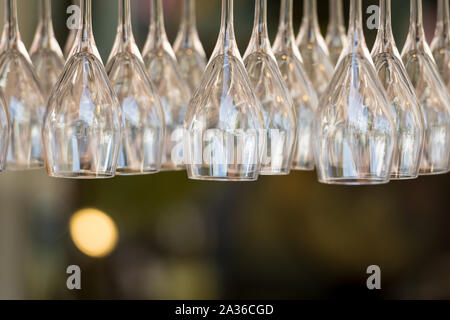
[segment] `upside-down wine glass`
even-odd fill
[[[121,132],[120,109],[118,100],[99,57],[92,31],[91,0],[81,0],[81,9],[83,16],[82,27],[77,34],[76,44],[72,51],[71,56],[66,64],[62,75],[50,97],[44,125],[43,136],[46,155],[47,172],[51,177],[88,179],[103,178],[109,178],[115,175],[121,139]]]
[[[404,67],[393,36],[391,20],[391,0],[380,0],[380,24],[376,41],[372,51],[372,55],[380,80],[383,85],[394,108],[394,120],[396,128],[397,138],[396,148],[394,151],[391,179],[413,179],[418,177],[423,148],[424,126],[419,102],[415,94],[414,88],[410,82],[406,71]]]
[[[132,29],[131,19],[130,0],[119,0],[119,20],[117,33],[114,45],[108,61],[106,69],[113,87],[118,97],[121,109],[121,119],[123,126],[121,144],[117,168],[117,175],[130,175],[156,173],[160,170],[164,139],[164,117],[161,104],[156,91],[146,73],[142,57],[136,45]]]
[[[450,21],[449,0],[438,0],[438,18],[436,26],[435,35],[433,40],[431,44],[431,49],[440,74],[443,81],[446,86],[449,93],[450,93]]]
[[[255,18],[252,36],[246,52],[244,56],[244,63],[249,76],[250,82],[256,95],[262,104],[262,110],[264,118],[264,124],[266,132],[266,142],[261,167],[261,175],[286,175],[290,173],[294,148],[296,139],[296,118],[293,103],[278,66],[269,41],[267,27],[267,0],[255,0]]]
[[[23,170],[43,167],[44,162],[43,155],[41,133],[45,110],[45,103],[42,95],[40,86],[29,56],[21,39],[18,25],[17,14],[17,5],[16,0],[5,0],[5,24],[2,41],[2,45],[3,51],[0,56],[0,88],[4,96],[7,110],[9,114],[10,130],[9,149],[7,159],[7,170]]]
[[[188,176],[190,179],[228,181],[255,181],[260,174],[262,154],[265,143],[265,134],[261,104],[253,91],[235,40],[233,21],[233,0],[222,0],[222,17],[220,34],[214,51],[203,76],[200,86],[191,100],[186,118],[186,132],[185,146]]]
[[[40,19],[30,51],[30,55],[43,92],[44,99],[47,100],[55,84],[62,72],[65,63],[62,51],[55,37],[52,20],[51,5],[51,0],[40,0]]]
[[[185,170],[183,141],[184,129],[183,125],[185,120],[186,110],[190,97],[190,91],[179,70],[175,54],[168,40],[164,26],[163,7],[162,0],[150,0],[150,23],[149,32],[143,52],[145,66],[152,82],[157,90],[159,96],[163,107],[165,123],[165,139],[164,150],[162,160],[162,170]]]
[[[196,25],[195,0],[183,0],[183,11],[181,23],[179,29],[174,45],[174,50],[178,63],[180,71],[185,81],[188,85],[192,95],[197,88],[198,88],[201,78],[206,67],[206,54],[200,41]]]
[[[425,139],[420,174],[425,175],[441,174],[447,173],[449,169],[450,149],[450,104],[447,89],[440,77],[430,49],[426,41],[423,25],[422,10],[422,0],[411,0],[411,20],[409,32],[402,54],[402,58],[410,79],[415,89],[417,97],[421,105],[422,113],[424,120]]]
[[[303,66],[316,92],[320,97],[327,87],[333,74],[333,66],[330,60],[328,49],[319,27],[317,11],[317,0],[304,0],[304,5],[303,20],[297,40],[297,44],[304,62]]]
[[[281,6],[280,21],[277,35],[273,46],[273,50],[280,70],[286,85],[293,101],[296,114],[297,125],[296,142],[292,165],[292,169],[309,171],[314,169],[314,157],[312,145],[313,137],[313,126],[318,102],[316,93],[303,68],[302,63],[302,58],[295,43],[292,18],[293,0],[281,0]]]
[[[396,139],[393,108],[382,85],[379,80],[371,57],[365,42],[362,23],[362,0],[351,0],[350,21],[348,40],[340,58],[332,80],[325,93],[320,100],[315,127],[314,149],[319,181],[322,183],[351,185],[380,184],[389,182],[393,155]]]
[[[336,67],[338,60],[345,45],[346,37],[346,29],[344,24],[343,7],[343,0],[329,0],[329,13],[330,17],[325,40],[329,51],[329,55],[331,63]]]

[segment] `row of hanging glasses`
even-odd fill
[[[412,179],[424,175],[448,173],[450,166],[450,49],[449,0],[438,0],[438,19],[435,36],[430,48],[425,40],[421,0],[411,0],[411,17],[409,33],[402,54],[397,49],[391,26],[391,0],[380,0],[380,22],[376,42],[370,54],[364,39],[361,0],[350,0],[349,30],[345,35],[342,0],[330,0],[330,22],[325,40],[320,33],[316,0],[304,0],[304,15],[299,34],[295,39],[292,20],[293,0],[282,0],[278,32],[272,47],[269,40],[267,26],[267,0],[255,0],[255,20],[250,42],[242,59],[236,44],[233,19],[233,0],[222,0],[222,18],[218,42],[208,63],[197,32],[194,0],[184,0],[182,20],[173,48],[168,40],[164,25],[162,0],[150,0],[150,29],[142,54],[137,46],[132,32],[130,0],[119,0],[119,21],[114,44],[105,68],[98,52],[92,32],[91,0],[80,0],[82,16],[79,28],[71,31],[65,47],[66,59],[54,35],[51,14],[51,0],[40,0],[40,20],[29,56],[21,39],[18,26],[16,0],[5,0],[6,18],[0,49],[0,169],[20,170],[46,166],[49,176],[63,178],[105,178],[121,175],[149,174],[165,170],[186,170],[190,179],[225,181],[254,181],[261,175],[287,175],[292,170],[316,170],[321,183],[357,185],[386,183],[393,179]]]

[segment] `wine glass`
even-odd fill
[[[296,118],[293,103],[278,66],[269,41],[267,27],[267,0],[255,0],[255,18],[252,36],[246,52],[244,56],[244,63],[249,76],[250,82],[257,97],[261,102],[265,128],[266,132],[266,147],[263,154],[263,158],[261,166],[261,175],[286,175],[290,173],[292,162],[296,133]]]
[[[343,8],[343,4],[342,0],[329,0],[330,13],[330,17],[326,36],[325,41],[327,45],[329,52],[329,57],[332,64],[336,66],[339,58],[344,47],[346,39],[346,31],[344,23]]]
[[[233,0],[222,0],[222,14],[221,29],[217,44],[203,76],[199,88],[195,93],[190,103],[186,117],[186,130],[185,147],[188,175],[190,179],[228,181],[255,181],[260,174],[262,154],[265,144],[265,134],[261,104],[253,91],[236,43],[233,22]]]
[[[313,137],[313,126],[318,102],[316,93],[303,68],[301,56],[295,42],[292,20],[292,16],[293,0],[281,0],[281,6],[280,21],[277,35],[273,47],[273,51],[283,78],[293,101],[296,114],[297,125],[296,142],[293,159],[292,169],[297,170],[314,170],[314,157],[312,145]]]
[[[318,176],[320,183],[351,185],[380,184],[389,182],[396,137],[393,108],[382,85],[379,80],[371,57],[365,42],[362,23],[362,0],[351,0],[350,21],[348,40],[340,58],[333,77],[326,91],[320,101],[315,126],[314,149]]]
[[[372,51],[372,55],[380,80],[383,85],[394,108],[394,120],[396,127],[397,138],[396,148],[394,151],[391,179],[413,179],[418,177],[423,146],[424,134],[424,125],[419,102],[415,94],[414,88],[408,78],[407,73],[404,67],[393,36],[391,21],[391,0],[380,0],[380,24],[376,41]]]
[[[206,55],[199,38],[196,25],[195,4],[195,0],[183,0],[183,12],[180,26],[174,45],[174,51],[178,61],[179,69],[185,81],[188,85],[192,95],[199,85],[201,78],[206,67]]]
[[[29,56],[21,39],[18,25],[16,0],[5,0],[5,24],[2,41],[2,45],[3,51],[0,56],[0,88],[4,96],[6,107],[8,111],[11,130],[7,160],[7,170],[23,170],[43,167],[43,156],[41,140],[42,125],[45,111],[44,99]]]
[[[424,119],[425,141],[420,173],[424,175],[442,174],[449,172],[450,146],[450,104],[447,89],[440,77],[433,59],[431,51],[426,41],[423,25],[422,10],[422,0],[411,0],[411,22],[408,36],[402,52],[402,58],[410,79],[415,89],[417,97],[421,105],[422,114]]]
[[[114,45],[106,69],[119,100],[123,126],[121,144],[117,168],[117,175],[130,175],[154,173],[160,171],[164,139],[164,117],[161,104],[158,96],[146,73],[142,57],[136,45],[132,29],[130,7],[130,0],[119,0],[119,18],[118,29]]]
[[[163,107],[166,130],[165,131],[165,141],[162,162],[162,170],[185,170],[183,147],[184,123],[186,114],[186,110],[190,97],[189,87],[185,82],[179,70],[175,54],[167,38],[165,29],[162,4],[162,0],[151,0],[150,3],[150,25],[149,32],[143,52],[145,66],[152,82],[156,88]]]
[[[450,93],[450,27],[449,0],[438,0],[438,19],[436,27],[435,34],[434,38],[431,44],[431,49],[439,72],[443,81],[446,86],[449,93]]]
[[[319,28],[317,12],[317,0],[304,0],[304,11],[303,20],[297,40],[297,44],[304,62],[303,66],[315,90],[320,97],[327,87],[333,74],[333,66],[330,60],[328,49]]]
[[[42,93],[46,102],[55,84],[62,72],[65,63],[62,51],[55,37],[53,27],[51,11],[51,0],[40,0],[40,18],[39,22],[30,51],[31,58],[42,89]]]
[[[77,34],[76,46],[72,50],[71,56],[66,64],[62,75],[51,94],[44,124],[43,137],[46,155],[47,173],[53,177],[86,179],[109,178],[115,175],[119,152],[121,133],[120,108],[118,100],[99,57],[92,31],[91,6],[91,0],[81,0],[81,9],[83,16],[82,27]]]

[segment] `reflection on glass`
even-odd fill
[[[258,178],[261,166],[262,153],[265,143],[265,134],[261,106],[253,91],[236,43],[233,24],[233,0],[223,0],[221,30],[217,44],[198,89],[190,103],[186,119],[186,126],[187,132],[185,142],[188,175],[190,179],[229,181],[252,181]]]
[[[446,173],[449,169],[450,125],[450,105],[447,90],[440,77],[433,59],[431,51],[426,41],[423,25],[422,12],[422,0],[411,0],[411,20],[409,32],[402,54],[402,58],[410,79],[415,89],[417,97],[420,103],[424,120],[425,136],[424,149],[420,173],[425,175]]]
[[[166,133],[162,163],[162,170],[185,170],[183,146],[183,125],[185,118],[187,105],[190,98],[190,91],[181,74],[178,67],[175,54],[167,38],[164,23],[162,0],[150,0],[150,28],[146,43],[143,52],[145,66],[152,82],[157,90],[159,96],[163,107],[166,129]]]
[[[46,154],[47,169],[49,176],[64,178],[81,178],[88,179],[113,177],[115,175],[120,143],[121,127],[119,103],[110,83],[98,54],[92,32],[91,9],[91,0],[82,0],[81,5],[83,16],[82,28],[78,34],[78,38],[70,59],[66,64],[61,78],[49,99],[44,128],[43,137]]]
[[[4,96],[6,107],[8,111],[11,130],[9,144],[9,149],[7,159],[7,170],[22,170],[43,167],[43,156],[41,140],[42,125],[45,111],[44,100],[42,96],[40,87],[29,56],[21,39],[18,24],[17,15],[16,0],[7,0],[5,3],[5,25],[3,33],[2,44],[3,51],[0,56],[0,88]]]
[[[317,96],[302,66],[302,59],[295,42],[292,20],[292,16],[293,0],[282,0],[281,7],[280,21],[277,36],[274,43],[273,50],[280,70],[286,85],[293,101],[296,114],[297,125],[296,144],[294,151],[292,169],[297,170],[314,170],[314,158],[312,145],[313,135],[313,126],[317,104]]]
[[[326,92],[320,100],[315,129],[314,149],[319,181],[323,183],[356,185],[388,183],[390,177],[392,160],[396,137],[393,110],[385,91],[377,76],[372,59],[368,51],[365,41],[362,24],[362,0],[351,0],[350,21],[348,41],[340,59],[334,76]]]

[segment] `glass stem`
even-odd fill
[[[423,26],[422,0],[411,0],[410,3],[411,8],[410,27],[409,32],[411,37],[412,36],[414,40],[414,44],[417,46],[421,45],[425,39],[424,27]]]
[[[342,0],[330,0],[329,4],[330,6],[330,14],[329,29],[332,30],[339,30],[344,28],[343,6]]]
[[[450,24],[449,26],[450,21],[449,2],[448,0],[438,0],[438,9],[437,11],[438,13],[436,29],[436,36],[440,36],[446,39],[450,38],[449,30]]]
[[[17,0],[6,0],[5,3],[6,7],[5,8],[5,25],[6,23],[5,30],[6,34],[4,36],[6,43],[6,49],[12,48],[17,44],[20,39],[20,35],[19,31],[17,15]]]
[[[292,21],[293,17],[293,1],[291,0],[282,0],[280,14],[280,19],[283,29],[290,30],[291,30],[293,35],[293,25]]]
[[[267,0],[255,0],[255,17],[252,37],[254,44],[259,49],[266,49],[270,44],[268,41],[267,18]]]
[[[83,19],[81,31],[81,48],[84,52],[84,50],[89,50],[91,45],[91,39],[93,38],[92,23],[92,11],[91,13],[92,5],[91,0],[80,0],[81,9],[83,13]]]
[[[380,24],[381,24],[380,28],[386,32],[390,32],[392,31],[391,20],[391,0],[380,0]]]
[[[354,66],[352,66],[352,71],[351,80],[353,85],[352,86],[356,88],[359,86],[359,76],[360,68],[356,66],[357,56],[362,55],[370,61],[372,61],[366,45],[363,31],[362,16],[362,0],[350,0],[350,22],[348,34],[348,38],[347,47],[345,51],[345,55],[351,55],[353,60]]]
[[[40,25],[39,29],[41,34],[41,45],[45,47],[49,45],[49,41],[54,35],[52,20],[51,7],[51,0],[40,0]]]
[[[348,44],[350,47],[350,53],[356,53],[361,46],[361,44],[365,44],[365,41],[362,24],[362,0],[350,0],[350,22],[348,34],[348,40],[349,38]]]
[[[40,0],[40,11],[41,21],[44,25],[48,27],[51,26],[52,22],[51,5],[51,0]]]
[[[195,0],[184,0],[183,3],[182,25],[186,30],[196,29],[195,28],[196,24],[195,5]]]
[[[225,52],[231,49],[232,44],[235,40],[234,28],[233,5],[233,0],[222,0],[222,15],[221,28],[221,32],[223,36],[223,43]]]
[[[241,57],[237,47],[234,30],[233,9],[233,0],[222,0],[221,24],[219,38],[212,56],[215,57],[219,55],[224,55],[226,56],[233,55],[239,59],[241,59]]]
[[[443,10],[444,15],[443,18],[443,24],[442,22],[443,27],[443,31],[445,35],[446,39],[450,38],[450,9],[449,0],[441,0],[444,2],[443,7],[444,5]]]
[[[294,40],[293,15],[293,0],[282,0],[281,2],[280,17],[280,21],[278,33],[277,40],[282,42],[284,45],[289,46],[294,45],[295,47]]]
[[[316,34],[319,30],[318,18],[317,9],[317,0],[304,0],[304,7],[302,28],[304,32],[307,32],[307,36],[309,40],[313,40],[316,38]]]
[[[132,40],[132,30],[131,17],[130,0],[119,0],[119,30],[118,30],[121,35],[122,39],[121,39],[124,44],[128,43],[128,41]]]
[[[156,42],[159,43],[165,39],[166,35],[164,23],[164,17],[162,0],[151,0],[150,5],[150,27],[152,32],[151,33],[155,38]]]
[[[378,35],[377,36],[380,42],[381,48],[378,49],[386,52],[388,48],[392,49],[393,45],[393,36],[391,20],[391,0],[380,0],[380,27],[378,31]]]
[[[222,96],[226,96],[229,90],[229,86],[231,82],[231,69],[230,61],[232,57],[236,58],[242,61],[235,39],[233,13],[233,0],[222,0],[221,24],[219,37],[214,51],[211,57],[216,57],[222,55],[224,60],[223,67],[224,70],[223,75],[224,79],[223,80]]]
[[[194,46],[193,42],[194,38],[197,34],[196,24],[195,5],[195,0],[183,0],[183,7],[180,27],[175,44],[181,47],[188,48]]]

